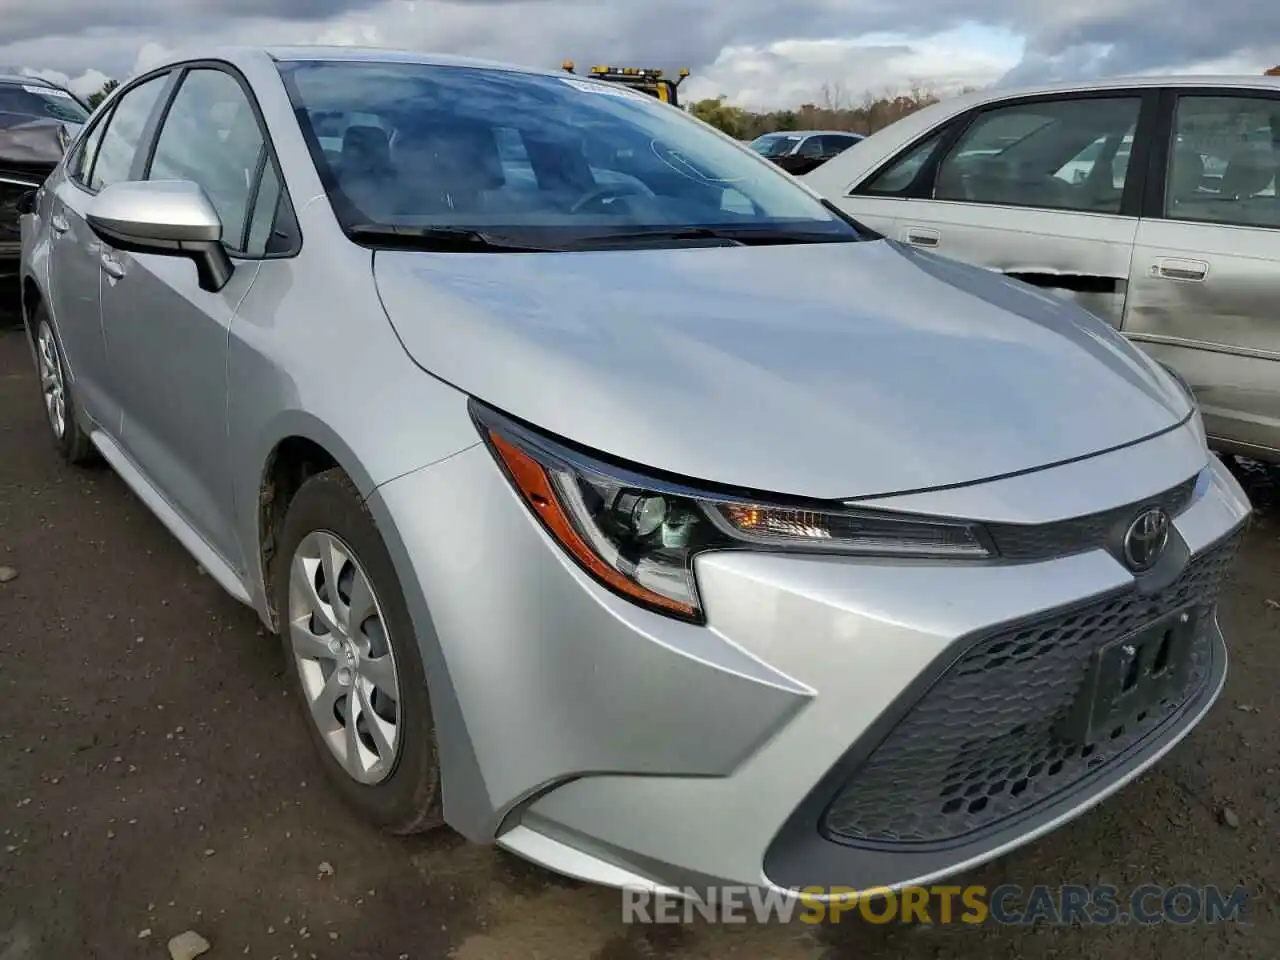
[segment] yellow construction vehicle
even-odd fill
[[[674,80],[667,78],[661,69],[653,68],[619,67],[598,65],[591,67],[590,74],[593,79],[619,83],[675,106],[679,106],[677,91],[680,83],[690,75],[687,68],[679,69],[678,78]],[[571,60],[564,60],[561,68],[571,74],[575,73],[575,63]]]

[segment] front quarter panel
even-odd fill
[[[233,459],[239,536],[250,559],[250,590],[261,613],[266,611],[260,551],[259,505],[267,470],[278,446],[288,438],[302,438],[325,449],[367,498],[378,485],[480,442],[462,393],[424,373],[404,352],[382,309],[372,277],[371,253],[353,245],[340,233],[326,200],[317,199],[298,214],[304,237],[304,248],[298,257],[265,262],[233,325],[229,354],[228,430]]]

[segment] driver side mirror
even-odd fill
[[[86,211],[87,224],[103,242],[118,250],[188,258],[195,263],[200,287],[213,293],[221,290],[231,278],[234,267],[221,241],[223,228],[218,214],[202,188],[192,181],[169,180],[165,181],[124,181],[107,186],[91,200]]]

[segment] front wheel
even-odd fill
[[[411,621],[390,556],[373,520],[353,484],[343,472],[334,468],[306,480],[288,507],[275,556],[273,582],[287,671],[300,702],[307,727],[328,775],[347,800],[369,821],[397,835],[420,832],[442,824],[436,742],[424,672]]]

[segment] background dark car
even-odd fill
[[[808,172],[862,140],[864,135],[843,131],[778,131],[760,136],[749,144],[750,148],[769,159],[788,172],[799,175]]]
[[[29,192],[39,187],[60,160],[67,145],[90,114],[88,108],[69,92],[38,78],[0,75],[0,301],[0,325],[16,321],[17,311],[6,309],[17,302],[18,291],[16,283],[20,243],[18,203]]]

